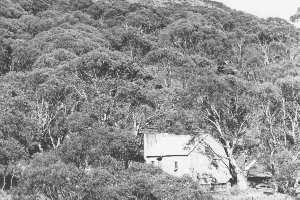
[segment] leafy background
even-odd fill
[[[14,199],[195,199],[208,198],[190,177],[175,178],[154,167],[143,164],[143,135],[146,131],[198,135],[204,132],[212,134],[231,150],[230,158],[239,160],[238,165],[241,169],[255,157],[263,169],[273,174],[274,182],[292,188],[298,173],[299,151],[299,105],[300,57],[299,30],[285,20],[277,18],[262,19],[240,11],[233,10],[220,3],[206,0],[195,6],[168,2],[158,5],[150,1],[138,2],[119,0],[105,1],[76,0],[0,0],[0,108],[0,169],[3,190],[8,190]],[[299,13],[292,16],[291,20],[296,20]]]

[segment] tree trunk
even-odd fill
[[[248,189],[248,187],[246,173],[243,172],[237,164],[234,158],[230,157],[232,158],[229,159],[231,166],[232,164],[233,170],[236,174],[237,178],[237,187],[242,191],[244,191]]]
[[[13,188],[13,183],[14,173],[13,173],[11,178],[10,189]]]
[[[283,127],[284,137],[284,145],[286,149],[287,146],[287,140],[286,125],[285,121],[286,119],[286,113],[285,104],[285,100],[286,99],[282,98],[283,117],[282,119],[283,125],[284,129]]]
[[[40,153],[44,153],[42,152],[44,151],[41,144],[39,142],[38,146]]]
[[[139,126],[136,118],[136,114],[133,113],[133,132],[134,136],[137,136],[139,131]]]
[[[55,145],[53,137],[51,136],[50,127],[48,130],[49,137],[50,137],[53,148],[56,148],[56,145]]]
[[[272,184],[274,187],[274,193],[277,193],[278,191],[278,185],[276,183],[272,183]]]
[[[247,179],[244,175],[243,173],[237,173],[237,187],[242,191],[244,191],[248,189],[248,186]]]
[[[167,84],[168,88],[170,88],[172,83],[172,74],[171,67],[169,64],[168,68],[168,72],[166,73],[168,73],[167,78],[168,76],[168,80]]]
[[[2,191],[4,191],[6,179],[6,177],[7,176],[3,175],[3,182]]]
[[[61,142],[61,138],[59,137],[58,136],[56,147],[58,147],[59,146]]]

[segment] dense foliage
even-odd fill
[[[130,3],[124,0],[98,1],[84,0],[0,0],[0,173],[4,179],[3,189],[9,189],[15,199],[38,199],[42,198],[57,199],[198,199],[205,198],[198,185],[188,177],[174,178],[153,167],[143,164],[143,146],[142,133],[148,129],[163,132],[198,135],[203,132],[212,134],[222,142],[228,155],[233,174],[240,183],[243,175],[258,161],[273,174],[275,183],[282,184],[294,181],[298,173],[300,132],[299,126],[300,98],[300,56],[299,31],[285,20],[277,18],[260,19],[252,15],[230,9],[223,4],[206,0],[199,6],[169,3],[163,6],[157,6],[150,3]],[[244,164],[237,163],[236,158],[244,155]],[[288,170],[284,170],[288,166],[296,166]],[[17,183],[11,184],[15,178]]]

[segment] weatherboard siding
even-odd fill
[[[190,160],[188,156],[165,156],[167,157],[162,157],[162,161],[161,159],[162,165],[162,170],[171,174],[175,176],[180,177],[184,175],[185,174],[189,174],[190,170]],[[153,161],[155,166],[158,166],[158,162],[157,158],[159,157],[148,157],[146,160],[147,164],[152,164],[152,160]],[[178,168],[176,171],[175,167],[175,162],[177,162]]]
[[[161,163],[162,170],[166,172],[175,176],[180,177],[184,175],[185,174],[189,174],[192,178],[196,180],[198,174],[204,173],[209,164],[207,158],[201,153],[196,151],[192,151],[188,156],[170,156],[162,157]],[[149,157],[145,160],[148,164],[152,164],[154,161],[153,165],[158,166],[158,157]],[[175,167],[175,162],[177,162],[178,168],[176,171]]]
[[[189,174],[189,161],[188,156],[173,156],[171,157],[163,157],[162,161],[163,165],[162,169],[167,172],[175,176],[181,177],[182,176],[185,174]],[[179,163],[178,164],[178,168],[176,171],[175,166],[175,162]]]

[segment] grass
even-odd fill
[[[233,187],[232,189],[227,192],[220,193],[216,193],[212,194],[213,198],[220,200],[291,200],[296,199],[288,195],[278,193],[274,193],[266,192],[261,190],[255,189],[252,188],[246,191],[239,191],[237,188]]]

